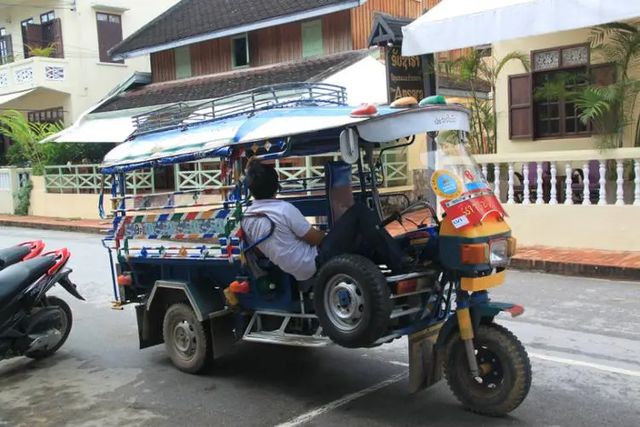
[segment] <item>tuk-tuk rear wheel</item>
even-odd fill
[[[458,400],[471,411],[488,416],[503,416],[517,408],[525,398],[530,388],[532,375],[530,362],[524,346],[520,342],[510,331],[498,324],[480,324],[475,332],[474,345],[482,383],[478,382],[471,374],[466,354],[465,347],[458,334],[454,335],[448,345],[445,360],[444,373],[450,388]]]
[[[163,336],[167,353],[175,366],[182,371],[189,373],[197,373],[203,370],[211,359],[211,341],[205,327],[197,318],[193,310],[188,304],[182,303],[178,303],[170,306],[165,314],[163,325]]]

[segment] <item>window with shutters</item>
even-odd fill
[[[28,18],[21,21],[21,32],[23,44],[23,53],[25,58],[31,57],[29,45],[32,44],[37,43],[37,46],[40,46],[41,42],[41,36],[36,40],[33,39],[34,31],[29,32],[29,28],[34,26],[34,18]]]
[[[41,24],[43,24],[52,21],[54,18],[55,20],[55,13],[54,11],[50,11],[40,15],[40,20]]]
[[[249,44],[247,34],[231,38],[232,50],[231,48],[232,60],[232,67],[237,68],[249,66],[250,62],[249,53]]]
[[[122,31],[121,17],[120,15],[98,12],[96,14],[98,37],[99,59],[100,62],[109,63],[124,63],[124,60],[114,60],[109,56],[108,51],[123,40]]]
[[[0,28],[0,65],[8,64],[14,61],[13,49],[12,42],[12,37],[4,31],[3,32],[4,28]]]
[[[190,50],[190,46],[182,46],[184,47],[179,47],[174,50],[176,71],[176,79],[188,78],[192,76],[191,59]]]
[[[29,111],[27,114],[28,121],[31,123],[51,123],[53,124],[64,123],[64,112],[63,107],[59,107],[50,109]]]
[[[318,56],[322,56],[324,53],[322,27],[322,20],[318,19],[318,20],[309,21],[301,23],[302,43],[302,54],[303,58]]]
[[[580,110],[572,99],[571,95],[593,83],[603,85],[613,83],[611,70],[615,67],[611,64],[591,65],[589,44],[581,44],[531,52],[531,73],[509,76],[509,135],[511,139],[566,138],[591,135],[591,127],[580,120]]]

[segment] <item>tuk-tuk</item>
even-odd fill
[[[514,410],[525,398],[531,385],[531,366],[525,349],[514,335],[494,320],[501,311],[516,316],[524,311],[520,305],[490,301],[488,289],[501,285],[516,243],[505,220],[505,213],[466,146],[470,113],[460,105],[448,105],[441,96],[420,101],[404,99],[389,105],[348,106],[345,88],[328,84],[292,83],[256,89],[197,105],[177,104],[134,117],[135,133],[105,157],[102,172],[111,188],[112,229],[103,242],[110,256],[115,308],[135,303],[141,349],[162,343],[176,368],[194,374],[225,354],[239,341],[312,347],[335,344],[350,348],[376,347],[403,337],[408,337],[410,390],[416,391],[438,382],[443,372],[452,391],[464,406],[478,413],[499,416]],[[292,204],[317,227],[328,231],[346,208],[356,202],[365,204],[388,230],[411,261],[408,269],[399,274],[360,255],[346,254],[327,261],[310,280],[299,281],[264,257],[259,249],[270,233],[250,244],[242,230],[243,216],[252,201],[242,173],[249,158],[256,157],[266,162],[302,164],[322,154],[327,161],[312,164],[312,174],[281,174],[279,196]],[[127,190],[130,176],[136,171],[204,160],[218,160],[217,185],[132,196]],[[392,186],[384,162],[390,150],[410,150],[406,185]]]

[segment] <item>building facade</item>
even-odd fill
[[[536,98],[536,91],[546,83],[561,75],[568,76],[566,89],[570,90],[575,85],[608,85],[616,81],[615,64],[608,63],[606,58],[590,44],[591,28],[577,30],[561,32],[497,43],[493,45],[494,54],[499,58],[513,51],[520,51],[531,58],[531,69],[528,73],[520,64],[513,61],[505,67],[496,84],[496,96],[498,117],[498,154],[507,154],[523,152],[540,152],[570,150],[586,150],[597,149],[602,145],[599,141],[600,136],[589,126],[582,123],[578,118],[579,107],[566,99],[552,100]],[[625,127],[623,138],[623,147],[635,146],[637,120],[640,115],[640,105],[636,102],[635,112],[631,115],[637,119]],[[640,65],[630,69],[630,78],[640,79]]]
[[[85,110],[103,97],[115,86],[127,78],[135,71],[149,71],[148,59],[143,57],[124,61],[112,60],[108,54],[108,50],[163,10],[173,4],[176,0],[107,0],[96,2],[79,1],[17,0],[8,4],[0,3],[0,110],[20,110],[32,121],[60,121],[70,125]]]

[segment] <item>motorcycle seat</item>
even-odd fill
[[[7,248],[0,249],[0,271],[6,267],[14,264],[22,260],[26,255],[30,253],[31,249],[29,245],[24,245],[20,246],[15,246]]]
[[[55,255],[48,255],[50,256],[39,257],[16,264],[0,271],[0,306],[9,302],[18,294],[36,281],[40,277],[46,273],[49,269],[55,265]]]

